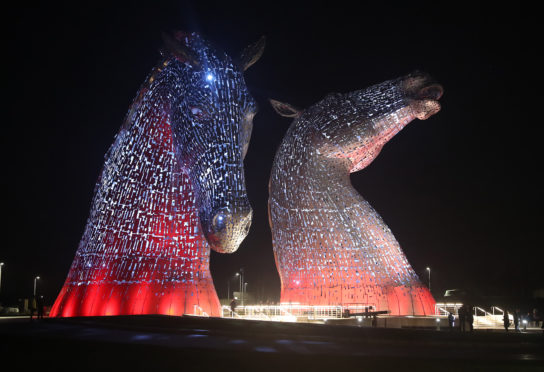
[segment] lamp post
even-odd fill
[[[244,285],[244,290],[243,295],[244,293],[243,298],[244,299],[247,288],[247,284],[249,283],[245,282]],[[243,302],[243,301],[242,299],[242,304]]]
[[[428,281],[429,291],[431,291],[431,271],[430,267],[427,267],[426,269],[428,272]]]
[[[244,284],[244,271],[242,267],[240,270],[240,285],[241,299],[241,303],[243,307],[244,305],[244,293],[242,285],[243,282]]]
[[[234,279],[239,276],[239,273],[237,273],[233,276],[229,276],[229,278],[227,282],[228,292],[228,293],[227,297],[230,302],[230,282]]]
[[[240,273],[239,272],[235,274],[236,275],[234,276],[239,278],[239,293],[241,293],[241,283],[242,281]]]
[[[2,272],[2,268],[4,264],[3,262],[0,262],[0,293],[1,291],[1,286]]]
[[[36,292],[37,280],[41,279],[39,278],[41,277],[37,276],[34,279],[34,292],[33,290],[34,297],[36,296]]]

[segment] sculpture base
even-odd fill
[[[400,286],[398,287],[394,287],[387,291],[387,305],[391,315],[412,315],[417,316],[434,315],[435,311],[435,301],[430,292],[426,287],[412,287]]]
[[[82,285],[77,285],[66,284],[63,288],[51,310],[50,317],[100,316],[121,315],[137,315],[150,314],[179,315],[188,314],[221,317],[220,304],[211,279],[195,283],[170,283],[166,284],[156,283],[106,283]]]
[[[430,292],[425,286],[410,286],[385,287],[371,286],[359,288],[349,288],[346,286],[333,286],[326,288],[309,288],[293,287],[283,288],[281,296],[281,304],[288,303],[313,306],[329,306],[340,305],[346,307],[353,305],[362,305],[371,306],[377,311],[388,311],[389,315],[403,316],[410,315],[419,316],[430,315],[434,315],[435,309],[435,301]]]

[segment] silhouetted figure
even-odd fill
[[[44,301],[43,296],[38,296],[37,299],[37,319],[43,319],[44,309]]]
[[[513,315],[514,321],[515,330],[516,332],[520,332],[519,325],[520,318],[519,314],[519,310],[515,310]]]
[[[448,316],[448,320],[449,326],[450,331],[452,331],[454,326],[454,319],[455,319],[453,314],[450,312]]]
[[[235,299],[233,299],[230,304],[231,311],[234,313],[236,309],[237,305],[237,303]]]
[[[373,315],[372,320],[372,326],[373,328],[377,328],[377,316],[375,315]]]
[[[460,330],[461,332],[465,332],[466,318],[466,310],[464,305],[458,309],[459,323]]]
[[[507,310],[505,310],[503,318],[504,329],[505,327],[506,332],[508,332],[508,329],[510,325],[509,315]]]
[[[467,316],[467,320],[469,324],[470,333],[471,332],[473,332],[473,324],[474,320],[473,309],[470,305],[467,309],[466,316]]]
[[[30,321],[34,320],[33,319],[34,312],[36,311],[37,305],[36,298],[37,297],[33,296],[30,302]]]
[[[535,307],[532,312],[532,320],[535,328],[539,326],[539,322],[540,318],[538,312],[538,311]]]
[[[527,325],[531,323],[532,319],[531,313],[527,312],[525,316],[522,318],[522,322],[523,326],[525,332],[527,328]]]

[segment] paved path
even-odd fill
[[[476,331],[472,334],[446,331],[393,329],[379,329],[313,324],[300,324],[209,318],[153,316],[122,317],[51,319],[31,322],[27,319],[0,319],[0,330],[2,359],[25,360],[25,365],[40,364],[75,368],[79,370],[120,368],[124,370],[145,370],[161,368],[180,370],[184,367],[199,367],[204,369],[240,370],[326,370],[334,372],[339,368],[357,367],[357,370],[391,370],[487,370],[544,371],[544,336],[540,333],[508,333],[493,331]]]

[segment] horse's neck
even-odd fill
[[[167,92],[157,83],[142,87],[133,105],[121,130],[107,155],[102,175],[97,187],[92,214],[104,214],[104,208],[111,214],[108,223],[114,222],[135,233],[149,234],[164,237],[172,235],[175,225],[182,219],[184,225],[193,227],[197,231],[198,227],[192,186],[187,176],[181,169],[175,156],[170,119],[170,104]],[[134,217],[137,221],[137,227],[126,221],[133,221]]]
[[[320,208],[332,208],[332,197],[341,193],[343,199],[350,198],[354,203],[362,199],[351,185],[348,171],[350,164],[347,159],[331,158],[326,158],[314,152],[313,154],[307,154],[301,157],[296,154],[284,154],[281,161],[282,165],[276,164],[273,174],[274,179],[274,199],[285,208],[299,208],[301,213],[314,213],[310,211]]]
[[[273,223],[273,234],[276,240],[275,249],[280,249],[285,245],[293,244],[282,240],[286,234],[278,230],[287,229],[287,235],[296,234],[292,239],[295,246],[325,247],[325,255],[314,257],[317,263],[320,259],[329,266],[331,255],[341,252],[336,265],[342,266],[343,247],[351,247],[351,255],[356,255],[360,266],[380,275],[384,283],[396,277],[408,282],[414,279],[414,274],[402,252],[393,234],[376,211],[372,207],[351,185],[349,171],[352,163],[348,159],[328,158],[319,155],[309,156],[303,162],[290,154],[281,158],[287,166],[281,169],[275,169],[273,174],[276,178],[272,192],[271,211],[277,219]],[[294,227],[297,231],[288,231]]]

